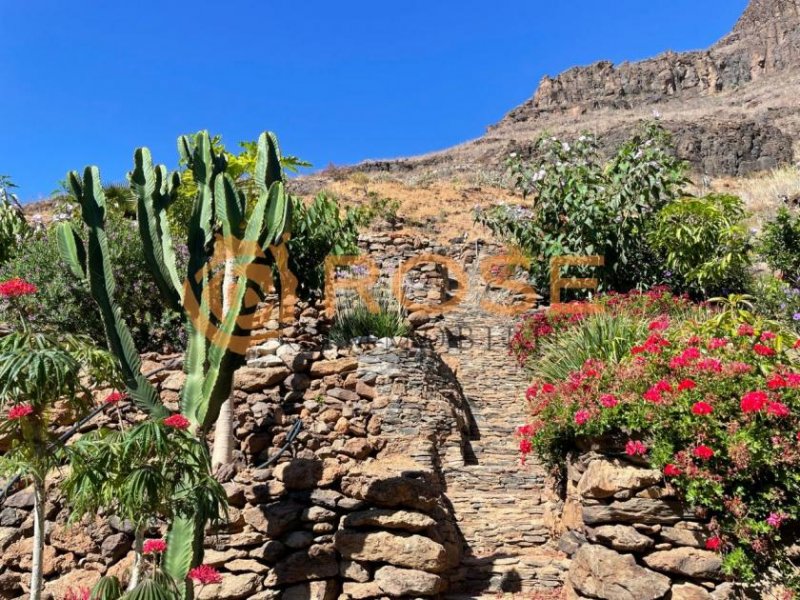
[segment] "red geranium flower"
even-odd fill
[[[590,418],[590,413],[586,410],[580,410],[575,413],[574,419],[575,423],[580,426],[586,423]]]
[[[104,400],[104,404],[115,404],[121,401],[127,397],[126,393],[115,390],[108,395]]]
[[[35,285],[20,278],[14,278],[0,283],[0,296],[7,298],[13,298],[37,293],[38,289]]]
[[[702,460],[707,460],[713,457],[714,453],[713,449],[705,445],[698,445],[693,451],[693,455],[698,458]]]
[[[650,387],[643,395],[643,398],[648,401],[657,404],[662,401],[662,397],[660,391],[654,387]]]
[[[519,450],[521,454],[527,454],[531,452],[532,446],[531,442],[527,439],[521,439],[519,443]]]
[[[34,410],[32,406],[28,404],[18,404],[9,409],[7,416],[8,420],[12,421],[21,419],[33,413]]]
[[[190,570],[188,574],[191,579],[202,585],[213,584],[219,584],[222,580],[222,576],[213,566],[203,564]]]
[[[718,536],[714,536],[708,539],[707,538],[705,545],[706,549],[713,551],[717,551],[721,548],[722,540]]]
[[[665,476],[670,477],[676,477],[681,475],[682,471],[679,467],[671,463],[664,466],[664,472]]]
[[[617,406],[618,402],[617,398],[611,394],[605,394],[600,397],[600,401],[603,407],[608,408],[612,408]]]
[[[773,356],[777,353],[775,350],[769,347],[758,343],[753,345],[753,351],[757,354],[761,356],[768,357]]]
[[[151,554],[162,553],[166,551],[167,546],[166,542],[162,539],[149,539],[144,541],[142,548],[142,552],[145,554]]]
[[[745,394],[742,398],[740,404],[741,410],[746,413],[753,412],[757,412],[763,409],[769,399],[767,394],[762,391],[753,391]]]
[[[677,389],[680,391],[690,390],[695,389],[697,385],[694,380],[690,379],[683,379],[678,385]]]
[[[163,420],[164,425],[173,428],[181,430],[185,430],[190,426],[190,422],[187,418],[180,414],[175,414],[169,417],[168,417]]]
[[[555,387],[554,385],[549,383],[546,383],[542,385],[541,391],[544,393],[551,393],[555,391]]]
[[[630,456],[641,456],[647,453],[647,446],[642,442],[638,440],[629,440],[626,445],[626,453]]]
[[[713,407],[709,404],[705,402],[700,401],[695,403],[692,407],[693,414],[698,415],[707,415],[713,413]]]
[[[782,376],[778,374],[774,374],[767,382],[767,387],[770,389],[778,389],[787,386],[787,381]]]
[[[771,402],[767,405],[767,413],[773,416],[780,417],[786,417],[790,415],[790,411],[788,407],[784,404],[780,402],[775,401]]]

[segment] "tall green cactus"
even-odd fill
[[[280,153],[275,135],[265,132],[259,137],[255,177],[258,198],[250,211],[244,194],[226,172],[225,156],[214,152],[208,132],[203,131],[193,136],[181,136],[178,141],[179,152],[191,170],[198,188],[188,228],[188,271],[181,282],[173,242],[167,222],[167,210],[177,195],[180,179],[177,173],[168,173],[163,165],[154,166],[148,148],[136,149],[129,182],[137,198],[137,218],[146,258],[166,305],[183,311],[189,339],[183,367],[187,376],[181,395],[181,411],[188,419],[203,438],[217,421],[222,405],[230,397],[234,372],[244,361],[243,351],[230,345],[233,336],[247,336],[248,331],[239,324],[247,309],[245,302],[249,274],[259,258],[270,257],[269,246],[280,242],[290,223],[291,202],[285,191]],[[97,168],[88,166],[81,179],[75,171],[69,174],[70,186],[81,208],[89,244],[83,242],[77,229],[67,223],[59,225],[59,246],[69,268],[77,277],[88,277],[92,294],[100,309],[110,348],[121,364],[128,393],[139,406],[158,419],[168,414],[152,384],[141,374],[141,360],[115,298],[115,282],[110,263],[105,228],[106,204]],[[170,529],[168,551],[164,559],[165,570],[178,582],[184,597],[191,597],[191,586],[185,584],[188,570],[201,561],[204,523],[189,515],[176,520]],[[224,286],[213,285],[209,264],[225,264],[227,277]],[[210,311],[224,300],[226,310],[217,324],[211,324]],[[226,243],[214,244],[219,237]],[[231,425],[220,423],[222,430]]]

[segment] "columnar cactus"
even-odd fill
[[[289,226],[291,203],[286,193],[279,149],[275,136],[267,131],[259,136],[255,180],[258,197],[249,211],[246,197],[226,171],[225,156],[214,152],[208,132],[203,131],[191,137],[183,136],[177,141],[180,154],[191,170],[198,187],[188,228],[189,267],[182,282],[166,217],[169,206],[176,199],[181,177],[160,165],[154,167],[149,149],[141,148],[134,152],[134,167],[128,178],[137,199],[137,219],[147,261],[166,304],[184,312],[189,341],[183,366],[187,376],[181,395],[181,412],[203,438],[217,421],[231,394],[234,371],[244,362],[244,351],[230,342],[248,336],[246,295],[250,273],[255,270],[257,260],[271,257],[269,246],[280,243]],[[86,243],[69,223],[60,224],[59,243],[64,258],[76,277],[88,278],[93,297],[101,310],[109,347],[121,364],[128,394],[139,407],[160,419],[168,414],[152,384],[141,373],[141,361],[120,307],[115,300],[115,279],[111,267],[105,230],[106,202],[97,167],[87,167],[82,178],[75,171],[68,175],[69,184],[80,205],[88,236]],[[176,520],[171,526],[163,569],[178,582],[184,582],[190,568],[201,562],[204,523],[190,517]],[[230,448],[224,446],[231,435],[232,410],[228,410],[217,426],[214,442],[222,444],[222,461],[229,460]],[[224,285],[214,285],[211,266],[224,265]],[[223,309],[219,319],[212,318],[213,309]],[[191,595],[191,588],[183,587],[184,595]]]

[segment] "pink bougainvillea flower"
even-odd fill
[[[767,403],[769,399],[765,391],[752,391],[743,395],[740,403],[740,407],[743,412],[748,413],[761,411]]]
[[[104,400],[104,404],[115,404],[127,398],[127,395],[123,392],[115,390],[108,395]]]
[[[32,414],[34,410],[32,406],[28,404],[18,404],[9,409],[7,416],[8,420],[12,421],[21,419]]]
[[[767,524],[774,528],[779,528],[785,520],[785,516],[782,514],[774,513],[770,513],[766,520]]]
[[[710,447],[701,444],[696,447],[693,451],[693,455],[698,458],[702,460],[708,460],[714,456],[714,451]]]
[[[692,413],[696,415],[707,415],[713,413],[713,407],[707,402],[700,401],[695,403],[692,407]]]
[[[740,336],[754,336],[755,332],[754,328],[748,324],[743,324],[739,326],[737,334]]]
[[[682,475],[682,470],[676,465],[670,463],[664,466],[664,472],[665,476],[670,477],[676,477]]]
[[[212,566],[203,564],[190,570],[188,574],[192,580],[202,585],[222,583],[222,575]]]
[[[759,343],[753,345],[753,351],[760,356],[769,357],[773,356],[777,353],[774,349]]]
[[[647,446],[642,442],[638,440],[629,440],[626,445],[625,451],[627,455],[632,456],[644,456],[647,452]]]
[[[7,298],[14,298],[37,293],[38,289],[35,285],[20,278],[14,278],[0,283],[0,296]]]
[[[774,401],[767,404],[767,414],[777,417],[786,417],[790,415],[790,411],[788,407],[784,404],[780,402]]]
[[[180,414],[175,414],[169,417],[168,417],[163,420],[164,425],[175,429],[184,430],[190,426],[190,422],[187,418]]]
[[[612,408],[618,405],[618,399],[614,395],[610,394],[603,394],[600,398],[600,402],[603,407],[608,408]]]
[[[706,540],[705,545],[706,549],[713,551],[717,551],[721,548],[722,540],[718,536],[714,536]]]
[[[589,411],[585,410],[580,410],[575,413],[574,419],[575,423],[580,426],[584,424],[589,421],[590,417]]]
[[[519,443],[519,449],[520,453],[525,454],[529,454],[532,450],[532,446],[531,442],[527,439],[521,439]]]
[[[166,542],[162,539],[149,539],[144,541],[142,548],[142,552],[145,554],[165,553],[167,546]]]
[[[677,386],[678,391],[683,391],[695,389],[697,385],[695,381],[691,379],[684,379],[679,382],[678,387]]]

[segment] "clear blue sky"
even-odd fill
[[[20,196],[30,201],[48,195],[69,169],[80,169],[90,163],[100,166],[104,181],[122,181],[136,146],[150,146],[157,161],[176,166],[175,136],[205,128],[221,134],[229,147],[266,129],[277,131],[285,153],[296,154],[321,168],[330,163],[349,164],[365,159],[409,155],[440,149],[478,136],[511,109],[532,95],[541,76],[602,59],[616,61],[645,58],[667,49],[681,50],[705,47],[731,29],[747,0],[407,0],[403,2],[230,0],[224,1],[0,0],[0,173],[10,175],[20,185]]]

